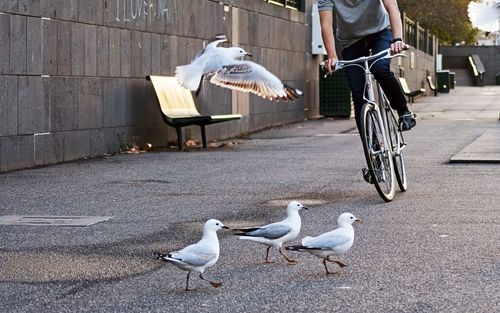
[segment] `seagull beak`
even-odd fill
[[[247,56],[252,57],[252,54],[250,53],[246,53]]]
[[[363,221],[361,219],[357,219],[356,217],[355,222],[356,222],[360,224],[363,224]]]
[[[223,229],[230,229],[230,228],[226,226],[222,226]]]
[[[307,207],[303,206],[302,209],[309,210]]]

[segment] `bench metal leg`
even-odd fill
[[[176,127],[177,134],[178,148],[179,151],[183,151],[183,139],[182,128],[180,127]]]
[[[207,140],[206,135],[205,125],[200,125],[202,138],[203,148],[206,149],[208,148]]]

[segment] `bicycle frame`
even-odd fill
[[[356,117],[363,119],[360,128],[360,133],[367,162],[369,175],[367,179],[363,173],[365,180],[374,183],[378,193],[386,201],[392,201],[394,194],[394,182],[396,178],[402,192],[407,189],[406,176],[404,166],[404,160],[402,152],[406,145],[402,136],[398,123],[387,99],[379,83],[377,81],[378,101],[376,101],[371,68],[380,60],[406,56],[402,53],[391,55],[390,49],[386,49],[376,54],[347,61],[340,61],[336,62],[335,71],[345,67],[356,66],[363,70],[365,77],[365,81],[363,93],[363,99],[365,103],[362,108],[362,116]]]
[[[372,105],[377,113],[377,118],[384,127],[383,137],[382,139],[385,147],[389,147],[387,138],[388,132],[388,126],[387,115],[381,113],[380,105],[376,102],[375,98],[371,68],[377,62],[383,59],[389,59],[397,57],[406,57],[405,53],[391,54],[391,49],[386,49],[374,55],[359,58],[354,60],[342,61],[337,61],[335,68],[335,71],[346,67],[355,66],[359,67],[365,72],[365,85],[363,95],[364,100],[368,103]],[[392,157],[400,154],[402,149],[404,149],[405,145],[401,145],[398,141],[396,152],[390,149]],[[379,102],[384,103],[383,98],[385,96],[379,84],[377,82],[377,86],[379,98]],[[375,155],[382,153],[386,151],[372,151]],[[370,64],[368,61],[375,60]],[[324,66],[324,61],[321,65]]]
[[[394,113],[390,106],[388,101],[379,83],[377,83],[378,98],[383,107],[382,109],[386,109],[386,114],[381,114],[383,122],[387,132],[389,133],[389,122],[387,119],[392,117],[396,120]],[[397,142],[391,142],[393,156],[397,156],[401,155],[401,151],[406,148],[406,144],[400,131],[399,137],[398,135],[396,139]],[[380,103],[379,106],[380,109]]]

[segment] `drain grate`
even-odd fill
[[[114,217],[106,216],[41,216],[19,215],[11,215],[7,216],[0,216],[0,225],[14,225],[37,226],[68,226],[83,227],[93,225],[97,223],[109,220]]]

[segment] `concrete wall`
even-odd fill
[[[407,58],[401,59],[392,59],[391,68],[396,75],[405,78],[411,90],[417,90],[421,88],[426,89],[426,95],[429,96],[433,95],[433,91],[431,91],[427,83],[426,78],[429,72],[435,82],[435,59],[434,57],[412,47],[410,50],[406,52]]]
[[[443,56],[443,68],[449,68],[453,69],[468,68],[467,57],[472,54],[478,54],[486,70],[485,75],[485,85],[496,85],[496,74],[500,72],[500,46],[441,46],[441,52]]]
[[[232,45],[239,45],[254,54],[253,60],[268,68],[289,84],[305,91],[306,95],[301,101],[272,103],[251,95],[234,92],[205,84],[198,100],[200,111],[207,114],[240,113],[245,117],[241,120],[209,126],[207,132],[209,138],[225,138],[277,124],[301,120],[306,116],[317,116],[317,59],[310,54],[310,8],[313,0],[306,0],[306,12],[295,11],[261,1],[232,0],[1,0],[0,5],[0,132],[0,172],[117,152],[120,145],[119,137],[142,144],[148,142],[155,146],[164,145],[175,138],[175,132],[162,121],[150,83],[143,78],[147,75],[174,75],[175,66],[188,63],[215,34],[224,33],[230,38]],[[199,131],[194,127],[190,133],[197,137]]]

